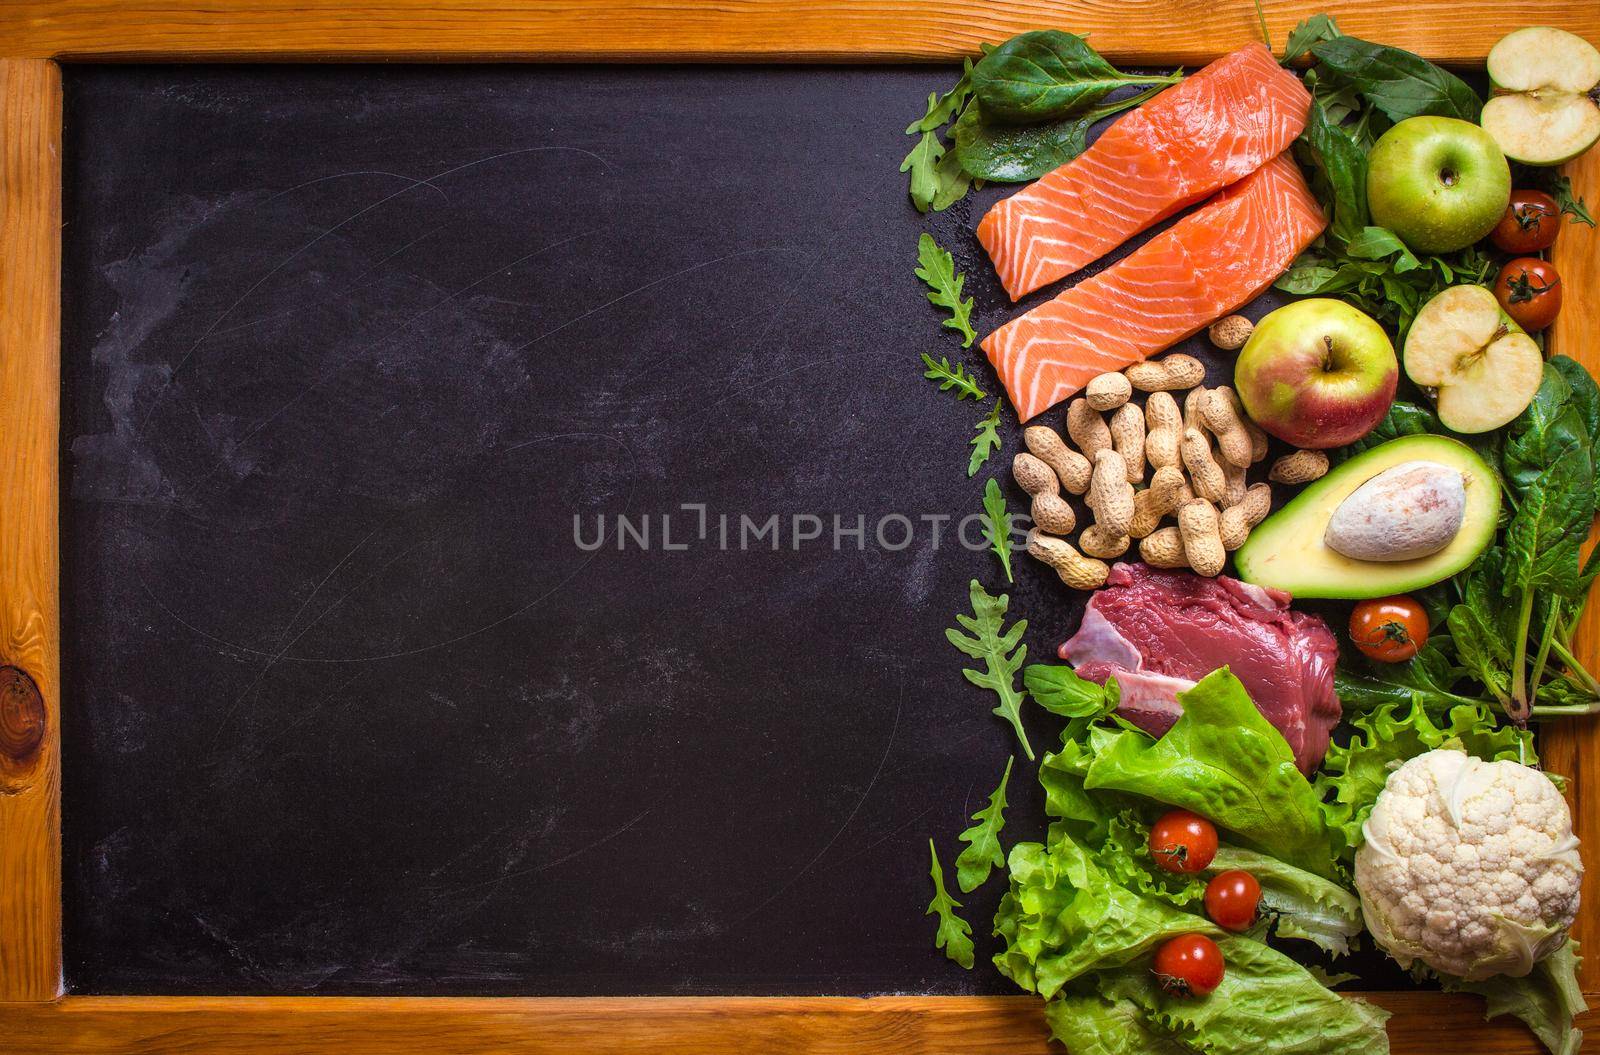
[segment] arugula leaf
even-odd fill
[[[997,430],[1000,423],[1001,400],[997,398],[990,414],[980,421],[975,428],[976,434],[969,442],[973,449],[969,460],[968,473],[970,479],[978,470],[1002,444]]]
[[[968,587],[974,616],[956,615],[956,621],[967,633],[963,634],[954,629],[945,629],[946,640],[968,657],[983,661],[985,670],[964,669],[963,674],[972,684],[989,689],[998,696],[999,702],[992,713],[1005,719],[1013,726],[1029,762],[1035,758],[1021,721],[1020,708],[1026,696],[1015,689],[1015,673],[1025,660],[1028,648],[1020,642],[1027,626],[1027,620],[1019,620],[1008,630],[1003,629],[1004,618],[1009,606],[1009,595],[990,596],[975,578]]]
[[[1014,549],[1014,543],[1011,534],[1011,524],[1005,498],[996,479],[992,478],[986,484],[984,500],[983,534],[1001,564],[1008,583],[1014,581],[1011,564],[1011,555]]]
[[[936,171],[938,163],[945,153],[945,147],[940,141],[936,132],[930,131],[924,133],[902,162],[899,172],[910,172],[909,193],[914,205],[919,212],[927,212],[932,205],[940,185],[940,181]]]
[[[988,116],[1015,123],[1040,121],[1076,114],[1094,105],[1115,89],[1123,86],[1171,82],[1165,77],[1122,74],[1095,51],[1082,36],[1056,30],[1038,30],[1017,35],[987,54],[972,71],[972,86],[977,97]]]
[[[1283,736],[1261,715],[1237,678],[1224,667],[1202,679],[1195,687],[1177,696],[1184,713],[1160,741],[1127,729],[1107,736],[1088,767],[1085,788],[1122,791],[1200,813],[1236,835],[1243,843],[1328,879],[1336,874],[1331,836],[1311,784],[1295,766],[1293,754]]]
[[[921,358],[926,367],[923,376],[939,383],[940,391],[955,390],[958,399],[971,398],[975,400],[987,399],[986,394],[978,385],[975,379],[965,371],[964,366],[958,363],[952,367],[947,357],[942,356],[936,361],[927,353],[922,353]]]
[[[944,950],[947,957],[969,971],[973,967],[975,958],[970,925],[954,911],[962,906],[950,896],[945,887],[943,871],[937,856],[933,841],[930,837],[929,844],[932,863],[930,873],[934,886],[935,894],[924,915],[935,915],[939,918],[935,939],[935,947]]]
[[[925,116],[907,126],[906,134],[911,135],[936,131],[956,116],[971,95],[972,60],[964,59],[962,76],[951,90],[942,95],[930,93]]]
[[[1452,117],[1476,123],[1482,110],[1482,100],[1472,88],[1456,76],[1411,52],[1346,36],[1339,36],[1312,44],[1311,53],[1321,64],[1320,71],[1326,71],[1355,88],[1377,109],[1394,122],[1421,115]]]
[[[970,818],[980,823],[966,829],[959,834],[958,839],[968,844],[960,853],[956,861],[958,884],[963,893],[970,893],[986,881],[993,866],[1003,866],[1005,859],[998,836],[1004,825],[1003,812],[1007,804],[1005,794],[1014,758],[1008,759],[1000,784],[990,795],[988,805]]]
[[[962,167],[959,157],[953,150],[945,154],[934,168],[935,187],[931,205],[932,211],[941,212],[948,208],[966,195],[972,184],[972,178]]]
[[[1305,55],[1314,44],[1339,37],[1341,34],[1333,17],[1324,13],[1318,13],[1300,22],[1290,34],[1285,46],[1282,62],[1287,65]]]
[[[1447,991],[1466,991],[1484,996],[1486,1000],[1485,1020],[1509,1013],[1523,1020],[1553,1055],[1578,1055],[1584,1034],[1574,1027],[1574,1018],[1588,1009],[1576,976],[1581,959],[1577,940],[1570,939],[1556,951],[1537,963],[1530,975],[1520,978],[1498,976],[1478,983],[1440,975],[1441,986]]]
[[[1118,701],[1118,693],[1114,677],[1103,686],[1079,676],[1071,666],[1063,664],[1031,664],[1023,671],[1024,684],[1036,703],[1051,713],[1070,718],[1099,718],[1114,709]]]
[[[1222,844],[1207,871],[1212,875],[1234,869],[1250,872],[1261,886],[1261,910],[1275,921],[1275,932],[1279,937],[1309,940],[1333,957],[1348,954],[1351,942],[1365,930],[1359,897],[1339,885],[1267,855]]]
[[[1145,102],[1165,89],[1167,81],[1127,98],[1102,104],[1081,114],[1039,124],[1023,126],[1009,125],[989,118],[979,102],[970,103],[955,124],[951,133],[962,168],[975,178],[999,182],[1020,182],[1038,178],[1082,154],[1088,145],[1088,132],[1095,123]],[[1169,77],[1174,81],[1180,75],[1176,73]]]
[[[952,255],[940,247],[930,234],[924,232],[919,238],[918,249],[919,264],[914,273],[931,288],[926,298],[936,307],[948,309],[952,314],[951,318],[943,320],[942,326],[958,331],[963,337],[962,348],[969,348],[977,336],[971,325],[973,298],[962,298],[965,276],[956,272]]]
[[[1553,169],[1533,169],[1531,175],[1533,180],[1554,197],[1562,213],[1571,217],[1574,221],[1594,228],[1597,225],[1582,196],[1573,196],[1570,178]]]

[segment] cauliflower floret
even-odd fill
[[[1496,975],[1526,976],[1535,962],[1561,946],[1577,913],[1582,865],[1568,807],[1547,776],[1512,761],[1486,762],[1456,750],[1435,750],[1411,759],[1390,775],[1363,829],[1365,843],[1356,855],[1356,881],[1367,927],[1384,949],[1406,968],[1418,960],[1439,971],[1477,982]]]

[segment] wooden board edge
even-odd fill
[[[114,1053],[193,1051],[214,1055],[369,1055],[400,1050],[475,1055],[561,1055],[576,1051],[629,1055],[743,1055],[758,1050],[823,1055],[1045,1055],[1051,1050],[1039,1000],[1033,997],[893,997],[857,998],[254,998],[75,997],[54,1004],[0,1005],[0,1029],[9,1055],[110,1055]],[[1519,1021],[1502,1018],[1484,1024],[1476,998],[1423,993],[1375,993],[1366,996],[1390,1012],[1391,1051],[1397,1055],[1420,1055],[1453,1050],[1489,1055],[1533,1055],[1544,1050]],[[1600,1026],[1600,1012],[1591,1011],[1579,1021],[1586,1030]]]
[[[1580,983],[1585,990],[1600,990],[1600,840],[1600,717],[1563,719],[1544,728],[1542,737],[1544,759],[1548,767],[1569,779],[1568,794],[1586,866],[1579,917],[1572,930],[1586,957],[1580,969]],[[1549,335],[1549,351],[1572,357],[1600,378],[1600,232],[1567,219],[1550,255],[1568,291],[1561,312]],[[1600,150],[1592,150],[1565,168],[1575,195],[1582,195],[1595,211],[1600,211]],[[1600,670],[1600,604],[1591,599],[1574,639],[1574,655],[1592,671]]]
[[[951,61],[1027,29],[1055,27],[1092,34],[1096,47],[1118,62],[1197,64],[1262,37],[1253,3],[1175,6],[1170,0],[1131,0],[1111,6],[1094,0],[846,0],[769,0],[729,3],[718,0],[573,0],[560,4],[530,4],[522,0],[375,0],[365,3],[265,0],[220,4],[210,0],[149,0],[108,5],[101,0],[24,0],[0,5],[0,55],[105,60],[348,60],[685,61]],[[1278,45],[1303,18],[1325,10],[1337,16],[1346,32],[1409,48],[1444,63],[1480,62],[1499,35],[1519,25],[1548,24],[1600,38],[1600,8],[1563,0],[1527,0],[1513,8],[1487,0],[1418,0],[1396,7],[1355,0],[1264,0],[1265,22]]]
[[[58,502],[61,169],[61,93],[59,67],[44,60],[0,60],[0,1000],[53,1000],[62,990],[59,746],[59,692],[60,676]]]

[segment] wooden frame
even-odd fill
[[[1029,997],[435,999],[62,997],[59,753],[60,664],[58,515],[61,127],[59,60],[204,60],[605,61],[953,61],[985,42],[1046,25],[1090,32],[1101,51],[1122,62],[1196,63],[1260,37],[1251,3],[1193,4],[1178,0],[834,0],[383,0],[364,4],[349,0],[0,0],[0,1049],[12,1055],[100,1052],[312,1053],[408,1050],[465,1053],[619,1052],[1018,1053],[1047,1051],[1039,1001]],[[1600,41],[1600,6],[1586,0],[1416,0],[1389,6],[1358,0],[1264,0],[1266,22],[1276,40],[1311,12],[1329,10],[1347,31],[1410,48],[1442,62],[1477,63],[1503,32],[1522,24],[1555,24]],[[1580,978],[1593,1006],[1600,1003],[1600,723],[1584,719],[1552,727],[1542,741],[1548,764],[1568,776],[1588,868],[1577,934],[1589,954]],[[1483,1025],[1476,1000],[1437,994],[1379,994],[1370,997],[1390,1009],[1393,1051],[1539,1052],[1537,1042],[1514,1020]],[[1600,233],[1569,226],[1554,254],[1570,291],[1550,344],[1600,374]],[[1568,168],[1575,188],[1600,205],[1600,150]],[[1592,607],[1580,634],[1580,655],[1600,662],[1600,621]],[[1600,1012],[1589,1012],[1585,1028],[1600,1027]]]

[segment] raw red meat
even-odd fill
[[[1288,609],[1289,595],[1224,577],[1208,579],[1190,573],[1155,570],[1143,564],[1116,564],[1105,587],[1092,595],[1079,631],[1061,646],[1059,654],[1084,677],[1101,683],[1115,675],[1121,692],[1119,714],[1158,738],[1182,715],[1175,695],[1219,667],[1228,666],[1244,685],[1259,710],[1284,735],[1302,772],[1311,773],[1322,760],[1342,711],[1333,682],[1338,653],[1335,639],[1321,618]]]

